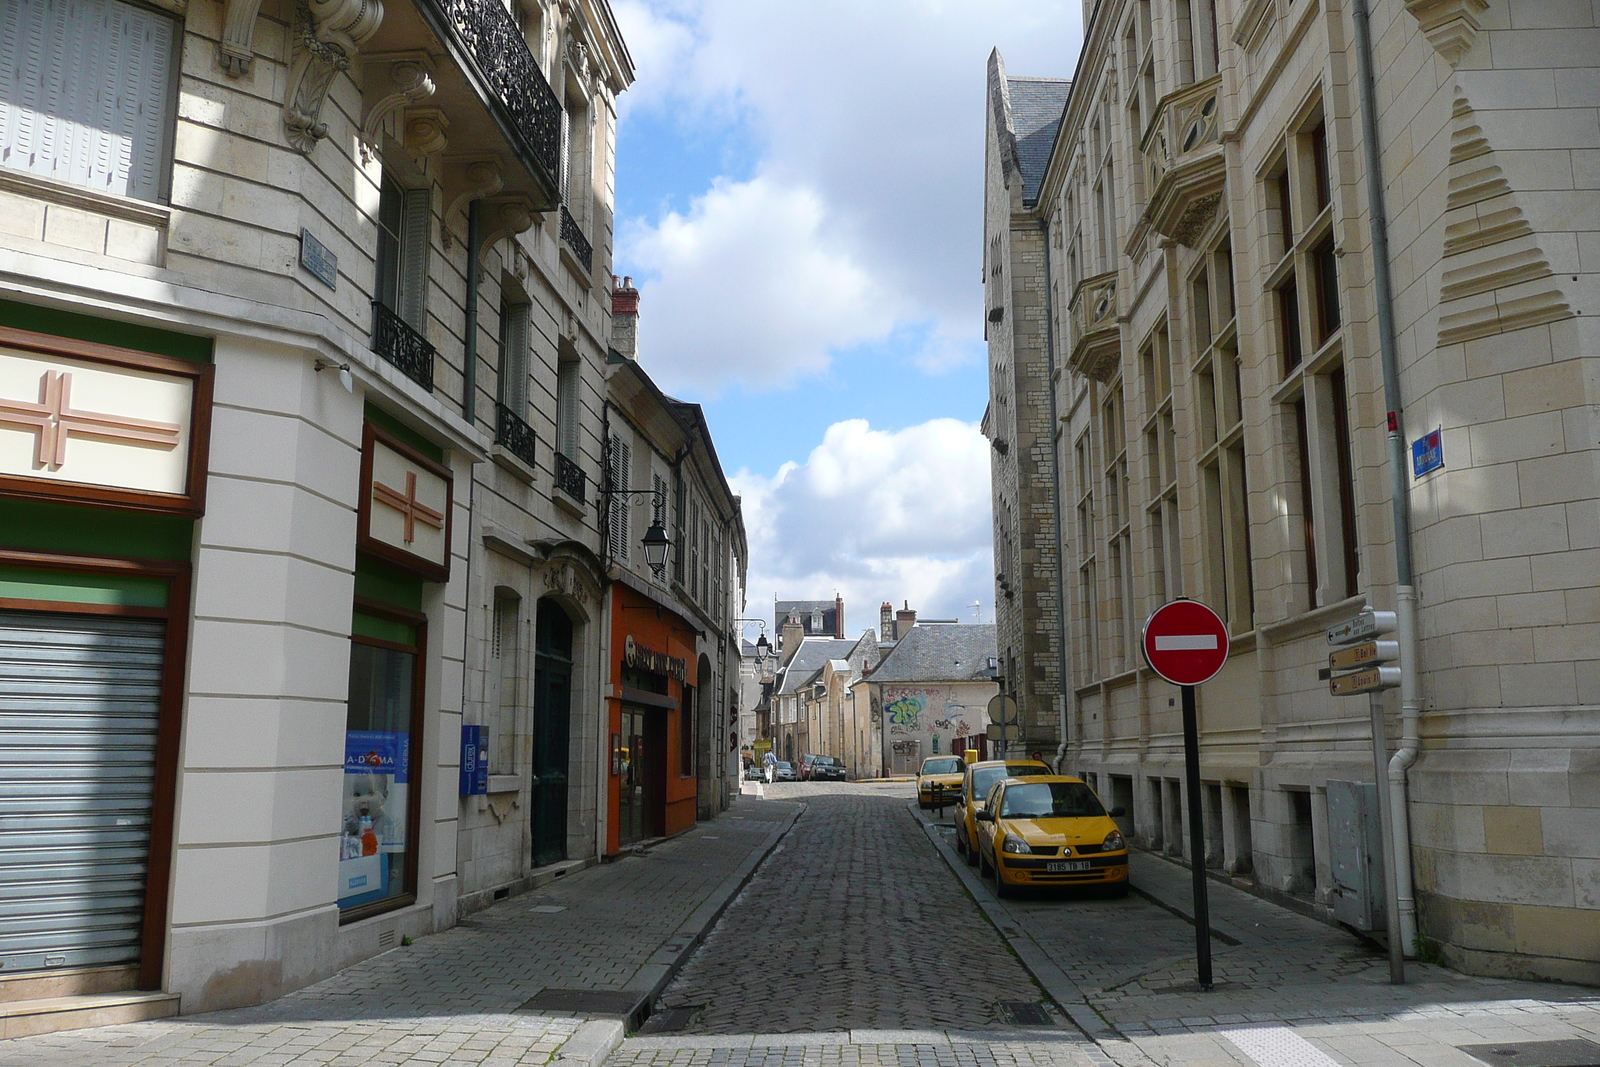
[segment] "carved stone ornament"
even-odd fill
[[[580,85],[587,86],[589,81],[590,67],[588,49],[576,36],[569,36],[566,43],[566,54],[567,62],[572,68]]]
[[[407,150],[419,157],[433,155],[443,151],[447,144],[446,131],[449,125],[447,117],[441,109],[432,107],[421,108],[411,107],[406,110],[403,141]]]
[[[219,62],[226,74],[232,77],[241,77],[250,71],[254,59],[253,35],[262,0],[224,0],[222,32],[218,47]]]
[[[1457,65],[1475,41],[1481,27],[1479,16],[1489,7],[1488,0],[1405,0],[1405,7],[1418,21],[1429,42],[1442,57],[1453,66]]]
[[[570,560],[556,558],[548,563],[544,572],[544,581],[547,591],[583,601],[594,601],[598,596],[598,590],[582,569]]]
[[[494,196],[504,187],[502,160],[496,155],[446,157],[444,172],[444,191],[448,204],[441,220],[441,242],[446,250],[452,247],[451,220],[460,212],[464,212],[471,200]]]
[[[436,87],[424,57],[399,60],[390,65],[388,81],[391,90],[368,105],[362,124],[360,146],[363,162],[370,163],[377,153],[378,140],[385,123],[390,117],[411,105],[432,96]],[[369,62],[367,81],[374,86],[380,82]]]
[[[534,210],[531,198],[521,193],[513,193],[484,199],[480,221],[483,231],[480,246],[480,255],[486,258],[490,249],[503,238],[516,236],[527,231],[541,216]],[[521,260],[520,252],[514,259]]]
[[[327,134],[327,125],[320,121],[320,110],[335,76],[348,69],[361,44],[374,36],[382,22],[383,8],[380,0],[301,0],[295,13],[293,36],[293,63],[290,71],[286,103],[283,112],[288,142],[299,152],[308,155]]]

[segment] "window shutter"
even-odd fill
[[[685,554],[686,546],[684,536],[685,508],[684,493],[684,483],[681,470],[675,469],[673,479],[673,516],[674,526],[672,551],[673,557],[673,577],[681,585],[685,578]]]
[[[501,379],[500,387],[502,403],[520,418],[527,419],[527,390],[530,305],[521,303],[503,305]]]
[[[656,473],[653,479],[654,497],[652,501],[652,512],[653,520],[665,528],[666,522],[667,500],[667,483],[665,478]]]
[[[612,435],[610,454],[610,479],[612,488],[619,491],[611,497],[609,502],[610,512],[609,521],[613,557],[627,561],[630,557],[629,517],[631,500],[625,493],[630,489],[629,481],[631,466],[631,447],[618,435]]]
[[[151,200],[161,196],[168,160],[175,30],[172,18],[113,0],[31,0],[0,5],[0,165],[103,192]]]
[[[578,412],[579,408],[578,389],[580,379],[579,370],[580,365],[577,360],[568,360],[558,363],[557,380],[557,406],[558,436],[557,451],[576,463],[578,448]]]
[[[398,315],[420,333],[426,334],[426,290],[428,282],[428,261],[432,200],[431,189],[405,189],[401,227],[401,271]]]

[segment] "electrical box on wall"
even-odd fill
[[[488,766],[487,751],[488,737],[482,726],[474,725],[463,725],[461,734],[460,783],[459,792],[461,796],[487,795],[488,790]]]
[[[1382,855],[1377,790],[1373,784],[1329,780],[1327,784],[1328,842],[1331,871],[1334,885],[1333,904],[1336,919],[1358,930],[1370,932],[1385,929]]]

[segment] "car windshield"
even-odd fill
[[[1000,816],[1015,818],[1051,818],[1104,816],[1105,810],[1089,786],[1079,782],[1036,782],[1011,785],[1005,792],[1001,804]]]
[[[1027,764],[1023,765],[1009,764],[1010,765],[976,768],[971,772],[972,780],[972,793],[974,797],[986,797],[994,783],[1003,778],[1023,775],[1051,773],[1042,765]]]
[[[791,769],[794,767],[791,763],[784,761],[779,761],[776,765],[777,767],[785,769]]]
[[[960,773],[964,767],[959,757],[948,758],[930,759],[924,762],[922,769],[924,775]]]
[[[836,767],[841,766],[840,761],[835,757],[822,757],[818,762],[831,767]]]

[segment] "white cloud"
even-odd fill
[[[830,348],[886,337],[894,322],[895,300],[850,255],[839,236],[830,234],[823,203],[812,190],[758,177],[746,182],[719,181],[684,214],[670,212],[653,226],[629,226],[620,237],[626,259],[657,279],[641,285],[645,301],[641,318],[641,348],[654,368],[662,368],[664,384],[673,390],[687,385],[708,393],[733,380],[756,388],[787,384],[826,369]]]
[[[645,282],[657,370],[674,385],[681,360],[695,354],[682,379],[704,386],[741,375],[755,345],[767,339],[762,320],[788,323],[796,303],[788,286],[762,285],[744,292],[758,303],[744,306],[718,331],[702,325],[692,343],[686,333],[698,318],[721,318],[727,313],[726,283],[743,269],[762,279],[784,279],[800,261],[799,281],[813,279],[811,268],[839,268],[842,279],[871,278],[879,292],[867,322],[858,322],[828,306],[788,347],[797,374],[825,370],[832,354],[895,328],[930,329],[943,342],[912,358],[931,374],[948,370],[982,342],[979,274],[986,61],[990,47],[1000,45],[1012,74],[1069,77],[1080,44],[1081,0],[809,0],[802,6],[776,0],[624,0],[615,8],[625,36],[636,48],[638,82],[620,101],[625,113],[679,124],[725,126],[735,113],[763,152],[753,184],[780,206],[783,196],[804,197],[806,226],[793,226],[770,242],[761,231],[775,220],[749,218],[758,228],[740,244],[746,258],[736,264],[648,256],[678,216],[638,221],[621,250],[624,264]],[[721,186],[690,212],[715,221]],[[668,299],[691,305],[666,322]]]
[[[785,599],[829,598],[837,592],[846,597],[848,630],[854,635],[876,622],[879,603],[908,601],[926,617],[972,619],[971,602],[981,600],[985,619],[992,619],[992,563],[988,444],[974,425],[951,419],[938,419],[895,432],[875,431],[863,419],[835,423],[803,463],[787,462],[771,479],[741,471],[729,480],[742,496],[751,560],[748,614],[763,616],[774,593]]]

